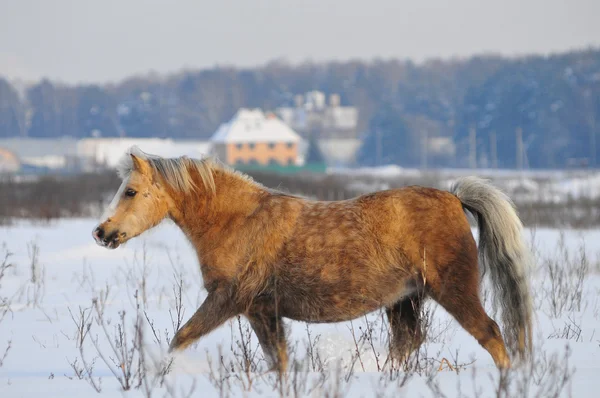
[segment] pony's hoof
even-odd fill
[[[180,344],[177,343],[174,339],[169,346],[167,353],[171,354],[175,352],[180,348]]]

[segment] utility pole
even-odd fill
[[[474,170],[477,166],[476,145],[476,130],[474,126],[471,126],[469,130],[469,140],[470,154],[469,158],[470,168]]]
[[[381,133],[379,129],[376,129],[376,166],[381,166],[382,150]]]
[[[595,101],[591,93],[591,89],[585,89],[583,95],[585,99],[586,105],[586,113],[588,121],[590,132],[590,164],[591,168],[596,168],[597,164],[596,137],[596,119],[594,109]]]
[[[422,135],[421,156],[421,168],[425,170],[426,169],[428,168],[428,130],[424,128],[424,132]]]
[[[490,133],[490,149],[491,165],[493,169],[497,169],[498,168],[497,149],[497,143],[495,130]]]
[[[591,117],[591,127],[590,125],[591,135],[590,139],[591,143],[591,150],[592,154],[591,161],[591,167],[596,169],[597,163],[596,141],[595,122],[595,117],[593,114]]]
[[[522,129],[521,127],[517,127],[516,132],[516,162],[517,170],[522,170],[523,168],[523,146]]]
[[[591,159],[591,168],[597,168],[597,162],[596,139],[596,120],[595,115],[592,110],[589,114],[590,133]]]

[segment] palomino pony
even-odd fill
[[[326,202],[309,200],[268,189],[240,173],[209,159],[163,158],[146,154],[133,147],[125,156],[119,167],[122,184],[101,222],[92,232],[97,244],[113,249],[169,218],[180,227],[196,250],[208,295],[200,307],[174,336],[169,351],[182,350],[232,317],[242,314],[248,319],[267,358],[275,370],[284,371],[287,365],[286,339],[282,318],[310,322],[334,322],[347,321],[384,307],[391,326],[390,355],[403,360],[423,342],[424,334],[419,315],[424,298],[432,297],[489,352],[499,369],[512,366],[507,350],[523,359],[531,352],[532,314],[527,269],[530,260],[522,236],[522,225],[509,199],[485,181],[472,177],[460,179],[449,192],[423,187],[409,187],[366,194],[350,200]],[[493,284],[495,303],[501,307],[506,345],[496,322],[486,314],[480,301],[478,255]],[[479,253],[465,211],[476,216],[479,228]]]

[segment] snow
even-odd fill
[[[595,170],[582,171],[548,170],[512,170],[490,169],[438,169],[424,170],[413,168],[403,168],[396,165],[387,165],[378,167],[366,167],[350,169],[346,168],[329,168],[327,173],[381,181],[386,180],[390,182],[407,178],[424,180],[429,178],[440,183],[441,187],[448,188],[455,179],[473,174],[493,180],[495,184],[507,192],[513,199],[528,202],[547,202],[562,203],[570,199],[600,199],[600,172]]]
[[[89,138],[78,141],[77,146],[78,155],[97,164],[102,164],[113,169],[118,164],[123,155],[130,147],[135,145],[145,152],[155,155],[166,157],[188,156],[194,158],[201,158],[207,155],[210,151],[211,147],[209,142],[205,141],[176,141],[171,139],[151,138]]]
[[[259,109],[252,110],[241,108],[229,122],[221,124],[211,138],[212,143],[246,143],[250,142],[254,143],[265,142],[285,142],[296,143],[301,141],[301,137],[287,125],[279,119],[275,117],[266,117],[264,113]]]
[[[173,224],[166,222],[116,250],[110,251],[95,245],[90,233],[97,219],[68,219],[45,224],[20,222],[13,226],[0,228],[0,257],[3,253],[2,245],[14,254],[10,258],[12,265],[0,282],[0,297],[11,297],[11,311],[0,323],[0,362],[9,339],[11,347],[0,369],[0,397],[93,397],[145,396],[143,389],[134,389],[124,395],[110,368],[99,359],[95,363],[92,376],[101,378],[101,393],[97,394],[87,381],[75,378],[70,363],[79,357],[74,323],[70,311],[76,316],[80,309],[90,308],[93,298],[106,293],[105,319],[110,319],[109,331],[114,332],[120,310],[126,311],[126,327],[132,326],[136,312],[136,288],[139,302],[160,333],[173,332],[169,311],[175,308],[173,288],[179,274],[183,276],[184,322],[206,297],[195,255],[183,235]],[[308,379],[307,384],[318,383],[323,373],[329,380],[313,391],[303,390],[298,396],[322,396],[335,390],[337,363],[342,363],[342,396],[436,396],[436,385],[448,396],[493,396],[498,376],[491,357],[439,307],[433,305],[432,329],[444,330],[437,339],[426,342],[426,355],[434,360],[452,359],[458,350],[458,363],[464,364],[464,369],[458,374],[445,368],[438,372],[439,363],[435,362],[426,373],[411,375],[404,387],[377,370],[377,359],[368,345],[361,348],[361,361],[354,364],[354,373],[345,380],[356,347],[349,327],[366,328],[365,320],[333,324],[313,324],[308,327],[313,340],[318,336],[316,347],[326,370],[299,373]],[[548,277],[542,268],[534,277],[533,287],[536,303],[534,342],[536,355],[545,354],[548,361],[556,354],[555,366],[566,366],[574,372],[560,396],[595,397],[600,386],[599,372],[600,307],[597,259],[600,252],[600,230],[587,231],[540,229],[526,232],[527,239],[535,246],[538,263],[547,258],[564,259],[560,247],[568,248],[571,260],[583,250],[591,264],[583,284],[583,295],[580,308],[567,311],[559,316],[550,316],[548,301],[539,297],[548,287]],[[221,353],[226,363],[236,358],[232,351],[240,336],[235,318],[203,338],[175,359],[173,367],[163,386],[155,387],[152,396],[184,396],[193,387],[196,396],[211,397],[220,395],[218,389],[210,379],[210,365],[215,366]],[[230,379],[232,396],[280,396],[273,388],[275,376],[270,373],[260,377],[257,373],[250,391],[243,391],[242,384],[235,376]],[[149,372],[156,371],[158,362],[166,358],[166,344],[156,344],[144,317],[144,346],[149,356]],[[299,359],[306,356],[307,329],[305,323],[288,321],[290,346],[295,347]],[[365,319],[376,324],[374,349],[385,359],[387,343],[380,337],[381,313],[373,313]],[[93,322],[90,335],[98,339],[100,348],[108,355],[110,346],[98,325]],[[556,385],[562,374],[539,370],[535,377],[542,379],[541,385]],[[35,244],[39,247],[36,276],[38,283],[32,282],[32,259]],[[85,346],[86,360],[91,361],[97,354],[89,340]],[[250,346],[262,354],[252,333]],[[534,396],[540,387],[532,382],[530,395]],[[567,365],[565,346],[571,352]],[[574,337],[568,326],[580,333]]]

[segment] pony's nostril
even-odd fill
[[[114,231],[107,234],[105,233],[103,238],[102,241],[105,245],[109,245],[109,244],[118,242],[121,235],[119,232],[120,231]]]
[[[96,236],[100,239],[102,239],[104,237],[104,233],[105,234],[103,229],[99,227],[96,230]]]

